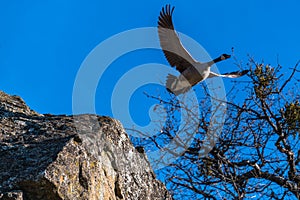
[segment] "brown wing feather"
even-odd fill
[[[174,10],[173,6],[172,9],[170,5],[166,5],[166,7],[161,10],[158,22],[158,30],[160,42],[160,44],[166,58],[172,67],[174,67],[175,66],[177,70],[181,73],[186,69],[190,67],[196,62],[192,57],[186,50],[182,45],[177,34],[176,34],[172,20],[172,14]]]

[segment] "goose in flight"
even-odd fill
[[[221,61],[230,58],[230,55],[224,54],[217,58],[211,61],[202,63],[195,60],[183,46],[176,32],[175,32],[172,20],[172,14],[175,8],[167,5],[162,8],[158,21],[158,31],[160,42],[161,47],[166,58],[170,65],[180,72],[180,76],[177,77],[171,74],[168,75],[166,83],[167,90],[173,94],[178,95],[187,92],[190,88],[198,83],[203,81],[208,78],[216,77],[220,77],[235,78],[245,75],[249,70],[237,71],[229,73],[222,74],[218,74],[210,71],[210,68],[213,64]]]

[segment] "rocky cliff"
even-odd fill
[[[74,116],[39,114],[29,108],[20,97],[8,95],[0,91],[0,200],[9,199],[58,200],[63,199],[74,200],[78,199],[83,200],[139,200],[153,200],[172,199],[163,184],[155,178],[154,174],[150,167],[145,154],[138,152],[132,145],[121,124],[116,120],[110,118],[93,115],[82,115]]]

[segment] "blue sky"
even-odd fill
[[[114,35],[127,30],[143,27],[152,27],[157,25],[157,18],[162,6],[169,3],[175,6],[174,19],[175,29],[191,37],[200,43],[213,58],[222,53],[231,53],[231,47],[235,47],[235,55],[246,63],[248,54],[252,55],[258,61],[263,60],[267,63],[277,64],[277,55],[281,64],[287,69],[295,65],[300,57],[300,33],[299,14],[300,2],[296,0],[282,1],[278,0],[216,1],[165,1],[161,0],[141,1],[109,1],[89,0],[85,1],[73,0],[28,0],[1,0],[0,5],[0,77],[0,89],[7,93],[21,96],[31,108],[40,113],[65,114],[72,114],[72,94],[74,81],[81,64],[88,54],[101,42]],[[106,73],[106,79],[100,80],[96,94],[97,110],[98,115],[111,115],[110,106],[110,98],[114,85],[120,76],[128,70],[137,65],[147,63],[167,63],[161,51],[144,50],[130,53],[121,57],[113,63]],[[149,116],[142,116],[151,104],[145,98],[130,106],[133,111],[139,113],[137,118],[142,119]],[[221,72],[226,72],[237,69],[232,59],[218,66]],[[143,87],[136,92],[143,93]],[[141,108],[139,104],[146,106]]]

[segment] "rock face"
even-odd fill
[[[116,120],[110,118],[93,115],[66,116],[42,115],[31,110],[20,97],[8,95],[0,91],[0,199],[58,200],[62,199],[75,200],[122,200],[152,200],[173,199],[167,191],[164,185],[156,179],[144,153],[135,149],[131,143],[121,124]]]

